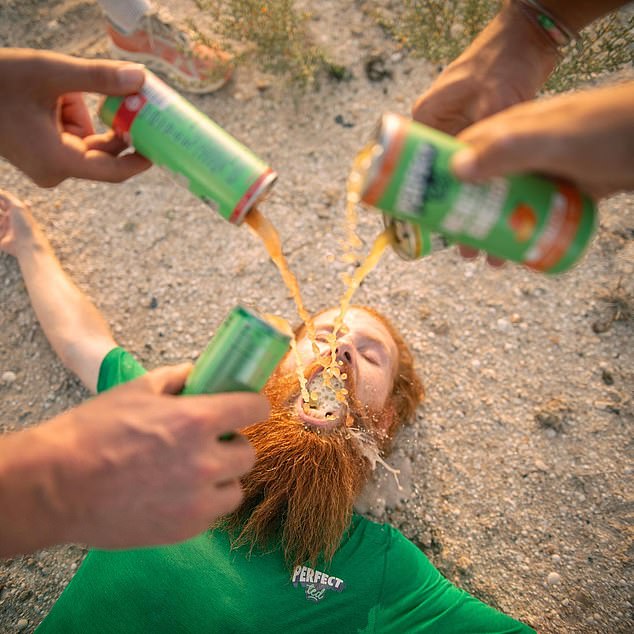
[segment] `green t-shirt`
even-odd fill
[[[391,526],[374,523],[357,515],[330,564],[287,570],[280,551],[249,556],[246,547],[231,551],[228,535],[222,531],[209,532],[177,545],[121,551],[91,550],[73,579],[38,630],[38,634],[86,634],[227,633],[290,634],[297,632],[381,633],[403,634],[428,632],[473,634],[535,632],[530,628],[486,605],[449,583],[414,544]],[[145,371],[131,355],[117,347],[102,362],[98,385],[99,392],[138,376]]]

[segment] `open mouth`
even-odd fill
[[[311,397],[309,403],[305,403],[300,393],[297,402],[297,409],[299,417],[304,423],[320,429],[331,429],[342,423],[345,419],[347,408],[345,397],[345,385],[339,377],[332,377],[328,386],[321,370],[308,381],[307,387]],[[341,400],[336,399],[338,393]]]

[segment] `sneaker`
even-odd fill
[[[185,32],[179,29],[167,18],[159,16],[158,12],[152,12],[142,17],[137,29],[131,33],[122,33],[111,21],[107,22],[107,33],[110,39],[111,53],[117,58],[142,63],[152,70],[161,72],[168,76],[177,88],[194,93],[209,93],[221,88],[229,81],[233,70],[232,57],[224,51],[197,43],[193,43]]]

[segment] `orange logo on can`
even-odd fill
[[[524,202],[517,206],[508,219],[509,226],[514,230],[517,242],[526,242],[532,238],[537,224],[537,218],[533,209]]]
[[[582,201],[580,193],[572,186],[564,183],[559,183],[553,197],[552,208],[544,228],[536,243],[528,252],[524,263],[529,267],[539,271],[547,271],[555,266],[565,255],[569,247],[572,243],[579,228],[582,216]]]

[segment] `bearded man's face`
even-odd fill
[[[319,558],[330,559],[338,547],[351,519],[353,504],[367,480],[378,456],[388,440],[395,415],[391,397],[399,362],[399,349],[389,330],[378,317],[361,308],[350,308],[335,341],[337,361],[343,379],[338,385],[348,391],[341,403],[324,382],[322,361],[331,353],[326,338],[332,331],[338,309],[326,311],[315,319],[318,354],[304,333],[298,337],[297,346],[310,391],[318,397],[308,405],[304,403],[296,373],[296,358],[288,354],[263,390],[271,402],[271,416],[267,422],[252,426],[243,431],[257,452],[256,466],[243,480],[245,499],[241,507],[225,522],[234,534],[236,545],[248,544],[261,549],[273,548],[281,542],[288,565],[316,563]]]

